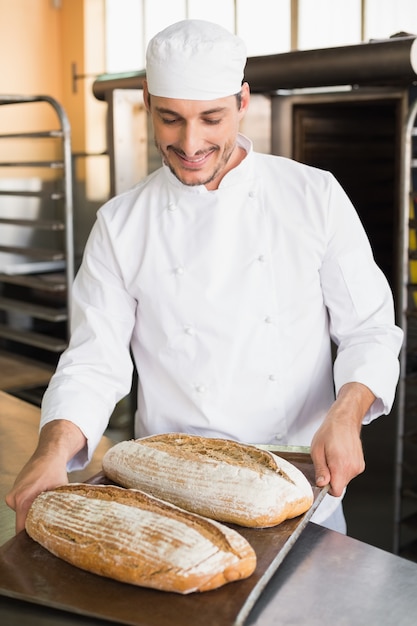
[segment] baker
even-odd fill
[[[346,533],[341,500],[348,482],[365,469],[360,435],[362,425],[391,410],[398,377],[402,331],[394,325],[393,298],[386,280],[376,263],[360,220],[345,192],[331,174],[282,157],[254,153],[250,140],[239,133],[239,125],[249,108],[249,85],[243,81],[246,53],[243,41],[212,22],[185,19],[156,35],[148,44],[144,102],[152,120],[156,144],[162,156],[162,167],[100,209],[72,289],[72,337],[43,398],[38,449],[19,474],[6,502],[16,511],[16,529],[22,529],[28,508],[37,493],[68,482],[67,472],[84,467],[90,460],[117,402],[130,392],[134,361],[139,377],[135,436],[177,431],[265,444],[310,445],[318,486],[330,485],[330,492],[315,514],[314,521]],[[338,351],[333,362],[332,342]]]

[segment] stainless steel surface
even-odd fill
[[[112,92],[112,96],[108,103],[109,107],[108,115],[113,121],[108,130],[109,154],[111,177],[111,195],[120,194],[134,185],[148,173],[148,153],[147,114],[143,102],[143,95],[141,90],[125,90],[117,89]]]
[[[245,72],[245,77],[254,92],[266,92],[284,89],[341,85],[371,85],[406,84],[416,80],[417,56],[414,42],[416,38],[412,36],[339,47],[311,50],[303,50],[265,56],[249,57]]]
[[[144,70],[138,70],[140,71],[135,71],[118,74],[103,74],[97,77],[93,84],[93,93],[98,100],[107,100],[107,96],[115,89],[138,89],[142,90],[143,86],[143,82],[146,77],[146,74]]]
[[[300,522],[286,543],[277,555],[271,562],[269,566],[252,590],[232,626],[244,626],[253,608],[262,597],[262,595],[271,579],[278,570],[295,545],[307,526],[313,514],[318,507],[328,491],[329,487],[327,486],[321,490],[316,498],[312,507],[305,515],[303,515]],[[261,529],[260,533],[264,532]]]
[[[417,564],[316,525],[310,522],[271,580],[246,621],[247,626],[276,626],[309,624],[307,626],[369,626],[375,624],[379,626],[414,626],[417,613],[417,595],[415,591],[417,576]],[[39,417],[39,409],[0,391],[0,544],[13,536],[14,514],[5,506],[4,497],[21,466],[28,458],[36,443]],[[32,626],[83,626],[103,624],[103,621],[2,597],[0,601],[0,622],[7,625]],[[81,474],[71,476],[75,479],[84,480],[100,469],[102,453],[113,443],[106,437],[101,443],[93,464]],[[159,596],[156,591],[155,608],[157,613]]]
[[[399,324],[404,333],[404,341],[400,356],[400,377],[397,395],[398,411],[395,459],[394,512],[394,534],[393,541],[395,553],[399,553],[401,546],[402,524],[405,518],[404,489],[405,478],[413,474],[415,468],[408,466],[404,459],[407,442],[405,439],[406,431],[411,426],[406,421],[407,412],[415,414],[413,395],[413,391],[408,389],[409,381],[408,361],[414,350],[414,339],[412,330],[408,333],[410,310],[409,288],[412,281],[410,274],[410,258],[409,253],[412,234],[412,227],[410,223],[410,206],[413,206],[413,174],[412,169],[417,167],[413,162],[415,143],[413,139],[417,132],[417,98],[411,105],[406,119],[402,129],[402,140],[404,157],[400,164],[400,185],[402,192],[399,221],[399,287],[396,302],[396,307],[399,318]]]
[[[313,524],[309,524],[271,581],[245,622],[245,626],[371,626],[415,626],[417,612],[417,596],[415,592],[415,583],[417,576],[417,565],[393,555]],[[24,626],[89,626],[107,623],[127,623],[99,620],[23,602],[10,598],[0,597],[0,620],[1,624]],[[156,591],[154,609],[158,613],[159,595]]]
[[[0,548],[0,595],[64,610],[79,614],[122,622],[135,626],[193,626],[197,623],[201,626],[243,626],[248,614],[261,595],[268,582],[295,544],[308,522],[308,518],[315,511],[313,507],[307,514],[274,527],[261,529],[237,528],[252,546],[257,556],[256,570],[251,576],[232,585],[225,585],[208,593],[196,593],[185,596],[179,594],[155,592],[155,590],[124,584],[82,571],[53,556],[22,532]],[[299,465],[310,473],[311,463],[306,460]],[[316,489],[316,503],[323,497],[323,492]],[[153,607],[156,598],[158,602],[158,611]]]
[[[69,295],[74,277],[73,211],[71,135],[70,123],[64,109],[55,99],[48,96],[0,95],[0,113],[7,126],[7,114],[12,113],[16,130],[8,128],[9,132],[0,134],[1,151],[0,170],[8,169],[12,172],[10,176],[1,178],[1,216],[3,225],[0,231],[0,314],[1,318],[0,333],[4,349],[16,350],[39,360],[53,362],[68,344],[71,299]],[[61,281],[64,289],[59,295],[50,291],[41,293],[16,284],[21,275],[56,270],[62,269]],[[48,131],[39,128],[32,133],[25,130],[25,120],[31,119],[34,124],[39,104],[51,119],[45,122],[55,127]],[[62,309],[56,317],[56,308]]]
[[[368,104],[377,108],[387,101],[391,102],[403,111],[402,115],[406,116],[408,104],[408,90],[404,88],[384,87],[367,87],[340,89],[330,89],[317,92],[310,90],[305,90],[301,93],[296,91],[271,96],[271,150],[273,154],[294,158],[294,138],[296,132],[294,114],[296,107],[305,105],[322,107],[323,106],[347,106],[354,107],[363,104]]]
[[[314,487],[314,469],[310,455],[291,452],[287,452],[285,457],[301,470],[313,486],[314,504],[305,514],[269,528],[237,528],[255,550],[257,562],[256,569],[251,576],[235,585],[226,585],[207,594],[191,594],[187,599],[177,594],[160,594],[159,609],[156,615],[152,606],[156,591],[141,587],[137,588],[100,577],[70,566],[45,550],[23,532],[11,539],[0,548],[0,595],[64,610],[79,614],[125,622],[134,626],[172,626],[172,615],[181,615],[181,626],[194,626],[197,622],[202,626],[243,626],[247,616],[263,592],[269,581],[296,543],[328,490]],[[87,481],[93,484],[104,484],[109,482],[101,471]],[[143,608],[137,612],[137,605]],[[114,601],[116,595],[119,601]]]
[[[341,85],[369,85],[408,84],[417,78],[417,53],[415,44],[416,36],[409,36],[348,46],[320,49],[296,51],[248,58],[244,76],[254,93],[266,93],[283,89],[287,89]],[[98,100],[106,100],[113,89],[142,89],[145,71],[140,71],[121,74],[103,74],[96,79],[93,85],[93,92]]]
[[[73,207],[72,168],[71,127],[66,112],[60,103],[50,96],[42,95],[29,96],[25,95],[5,94],[7,95],[0,95],[0,106],[17,105],[22,105],[34,103],[45,103],[51,107],[55,113],[60,127],[59,130],[54,130],[47,132],[29,134],[32,138],[39,137],[62,137],[62,161],[59,162],[63,172],[63,196],[65,200],[64,212],[65,230],[66,279],[68,288],[72,283],[74,278]],[[16,138],[28,136],[26,132],[13,134]],[[2,138],[8,138],[9,135],[3,133]],[[12,191],[9,195],[13,195]]]
[[[256,444],[255,448],[256,447],[262,450],[264,450],[279,453],[279,452],[284,453],[293,453],[310,454],[311,449],[310,446],[275,445],[273,444]]]
[[[416,579],[417,565],[386,552],[310,523],[266,589],[260,601],[254,608],[247,621],[246,626],[304,625],[309,626],[412,626],[416,623],[417,609]]]

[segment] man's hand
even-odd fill
[[[6,497],[6,502],[9,507],[16,511],[16,533],[24,529],[27,513],[34,499],[43,491],[55,488],[60,485],[68,483],[66,468],[67,463],[86,443],[86,439],[77,426],[65,420],[56,420],[45,425],[40,434],[38,445],[34,453],[18,475],[12,488]]]
[[[329,493],[334,496],[341,496],[348,483],[365,469],[365,463],[360,435],[363,418],[375,399],[373,393],[365,386],[359,383],[348,383],[341,388],[337,398],[331,407],[325,419],[313,438],[311,446],[311,455],[315,467],[316,483],[320,488],[330,483]]]

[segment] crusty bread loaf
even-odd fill
[[[307,511],[313,503],[312,487],[302,472],[292,464],[273,454],[250,445],[241,444],[230,440],[206,438],[187,434],[171,433],[120,442],[107,451],[103,459],[103,470],[112,481],[123,486],[142,490],[185,509],[213,519],[249,527],[266,527],[276,525],[287,519],[295,517]]]
[[[190,513],[138,491],[115,486],[72,484],[41,493],[33,503],[27,516],[26,529],[30,536],[53,554],[84,570],[131,584],[185,594],[190,592],[211,590],[232,581],[252,575],[256,565],[256,555],[249,543],[237,532],[219,523]]]

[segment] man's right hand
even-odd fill
[[[37,448],[32,456],[19,473],[12,488],[5,499],[8,506],[16,511],[16,533],[24,529],[27,513],[34,499],[43,491],[52,489],[60,485],[69,483],[66,469],[68,461],[80,450],[86,445],[86,438],[77,426],[65,420],[56,420],[45,425],[41,431]]]

